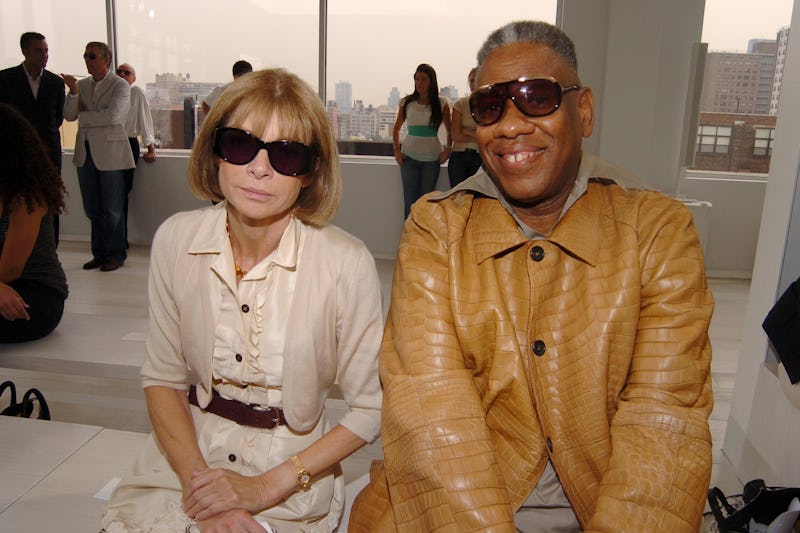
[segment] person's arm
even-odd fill
[[[47,207],[35,203],[33,211],[29,212],[27,207],[23,202],[8,207],[9,215],[8,230],[5,237],[5,243],[0,254],[0,316],[7,320],[29,320],[28,305],[15,289],[7,284],[20,277],[36,242],[42,218],[47,213]]]
[[[131,92],[130,85],[117,77],[111,90],[112,94],[107,106],[96,110],[84,110],[79,113],[80,124],[81,128],[103,127],[111,125],[120,125],[124,127],[130,107],[130,100]]]
[[[68,74],[61,74],[64,83],[68,90],[68,94],[66,95],[63,107],[63,116],[65,120],[70,121],[76,120],[80,111],[80,102],[78,81],[75,76]]]
[[[440,163],[444,163],[449,158],[452,151],[452,147],[453,141],[451,123],[451,114],[449,106],[445,101],[442,108],[442,116],[443,122],[446,132],[446,144],[440,156]]]
[[[476,142],[476,128],[467,128],[463,126],[462,121],[463,119],[462,112],[469,112],[465,110],[462,110],[462,106],[457,103],[453,107],[451,118],[451,123],[454,141],[463,143],[468,142]]]
[[[404,109],[401,102],[393,129],[392,135],[393,149],[393,154],[397,163],[402,166],[403,158],[400,142],[400,131],[405,120]]]
[[[438,212],[435,203],[414,210],[406,223],[397,254],[390,308],[380,356],[380,374],[384,392],[382,415],[382,437],[385,467],[397,530],[406,532],[442,530],[515,532],[511,503],[500,470],[481,397],[475,386],[473,370],[467,367],[456,332],[451,302],[451,275],[449,268],[447,217]]]
[[[10,206],[8,231],[5,237],[5,243],[0,254],[0,281],[7,283],[19,278],[34,247],[42,219],[47,212],[47,207],[40,204],[34,204],[33,212],[29,212],[26,204],[22,202]]]
[[[152,162],[156,160],[154,129],[153,122],[148,100],[144,91],[139,88],[133,88],[131,94],[132,103],[135,97],[135,111],[138,115],[137,119],[137,123],[140,127],[143,147],[144,145],[147,150],[143,157],[146,162]]]
[[[712,457],[708,418],[713,405],[710,374],[711,348],[707,333],[714,302],[706,283],[701,246],[689,211],[680,205],[662,200],[644,202],[639,208],[639,262],[642,268],[641,299],[633,357],[611,426],[612,453],[601,479],[595,512],[585,531],[619,531],[619,523],[626,523],[626,531],[650,531],[656,523],[659,530],[688,533],[697,531],[703,510],[710,477]]]
[[[192,473],[198,471],[205,470],[207,466],[198,445],[195,428],[190,410],[186,391],[163,386],[151,386],[144,389],[150,420],[155,434],[163,450],[170,465],[177,475],[183,488],[184,494],[188,493],[190,489]]]
[[[189,489],[184,492],[184,509],[187,515],[198,520],[205,520],[224,512],[239,508],[255,514],[272,507],[300,489],[297,483],[297,469],[292,461],[287,460],[259,476],[245,476],[227,469],[198,469],[192,477]],[[364,445],[365,441],[341,425],[338,425],[297,455],[303,465],[313,477],[326,471]]]

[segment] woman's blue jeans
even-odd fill
[[[401,167],[401,175],[403,187],[404,199],[404,217],[408,217],[412,204],[423,195],[434,190],[437,182],[441,166],[440,161],[419,161],[405,155]]]

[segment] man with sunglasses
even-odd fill
[[[138,136],[142,137],[142,144],[148,149],[143,157],[145,162],[151,163],[156,160],[155,142],[153,122],[147,98],[144,90],[134,84],[136,77],[135,69],[129,64],[123,63],[116,68],[116,75],[127,81],[131,88],[130,106],[125,126],[135,166],[125,171],[125,193],[123,219],[125,229],[126,249],[128,245],[128,233],[127,229],[128,217],[129,195],[132,189],[134,173],[140,156],[140,146]]]
[[[381,352],[383,465],[372,467],[372,482],[354,504],[349,531],[398,531],[697,532],[709,483],[712,456],[708,419],[712,406],[708,327],[714,304],[706,284],[701,248],[689,211],[678,202],[656,192],[629,190],[616,183],[613,169],[581,150],[582,139],[592,133],[594,114],[592,91],[580,83],[573,43],[560,29],[542,22],[514,22],[492,33],[479,51],[477,85],[470,102],[484,170],[445,193],[433,193],[416,203],[406,224],[397,255],[391,305]]]
[[[73,161],[77,167],[80,188],[85,212],[91,223],[91,239],[92,259],[82,266],[86,270],[98,268],[105,272],[112,271],[122,266],[126,258],[125,222],[123,216],[125,196],[125,170],[135,167],[125,127],[130,105],[131,91],[129,84],[111,70],[111,50],[104,42],[89,42],[83,55],[89,76],[78,81],[73,75],[63,75],[64,81],[69,90],[64,106],[64,118],[69,121],[79,120]]]

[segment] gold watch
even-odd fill
[[[308,490],[311,486],[311,481],[312,481],[310,472],[307,470],[297,455],[295,455],[290,457],[290,459],[296,468],[297,472],[296,480],[297,484],[301,490]]]

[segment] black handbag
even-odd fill
[[[767,487],[763,479],[754,479],[745,484],[742,494],[728,497],[716,486],[708,490],[708,503],[721,533],[737,532],[748,533],[751,519],[759,524],[768,525],[781,514],[787,511],[793,498],[800,498],[800,487]]]
[[[0,395],[8,388],[11,393],[11,403],[4,410],[0,411],[0,415],[16,417],[31,418],[36,410],[36,402],[39,408],[35,418],[42,420],[51,420],[49,407],[42,393],[37,388],[32,388],[25,392],[20,402],[16,402],[16,390],[13,382],[7,381],[0,384]]]

